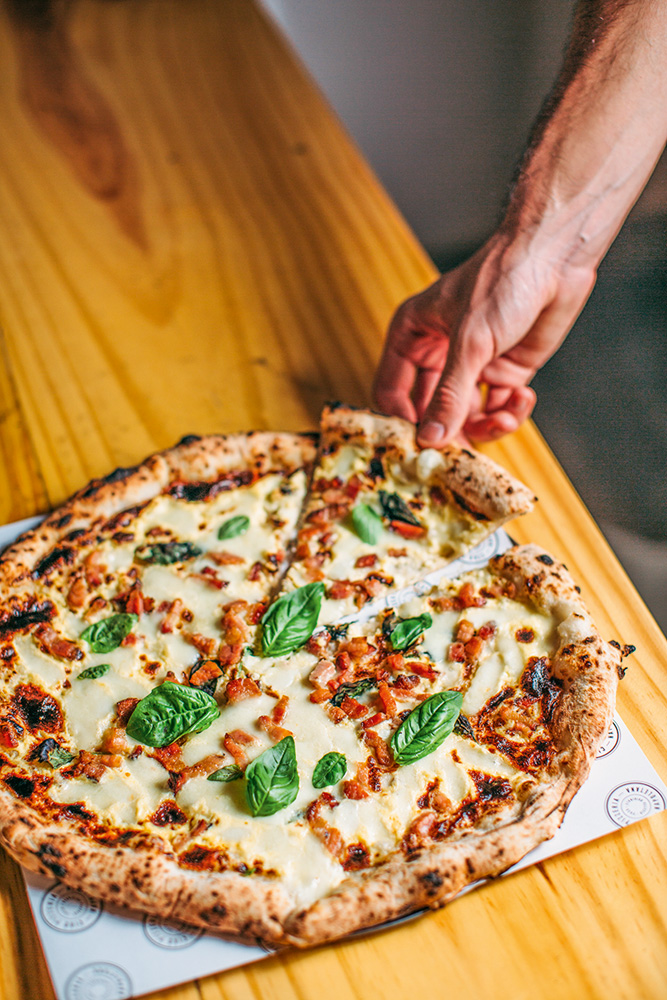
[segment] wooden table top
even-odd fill
[[[432,280],[434,268],[298,61],[261,9],[248,0],[44,0],[6,0],[0,18],[0,304],[0,520],[4,522],[46,510],[93,477],[130,463],[190,432],[314,428],[322,401],[334,398],[365,405],[384,330],[396,304]],[[423,996],[479,996],[501,998],[665,997],[667,993],[667,812],[472,893],[414,924],[361,940],[278,957],[164,992],[164,1000],[354,1000],[400,1000]],[[620,712],[654,766],[666,778],[667,644],[534,426],[529,425],[486,451],[529,484],[542,499],[535,512],[511,529],[519,539],[539,542],[569,564],[604,635],[638,646],[619,697]],[[53,997],[17,866],[3,854],[0,858],[0,1000]]]

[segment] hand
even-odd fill
[[[590,264],[573,266],[551,259],[548,246],[535,247],[527,237],[510,237],[499,231],[468,261],[444,275],[423,292],[401,304],[391,323],[374,382],[374,397],[381,411],[419,423],[417,438],[422,446],[441,447],[461,433],[478,441],[491,440],[515,430],[531,413],[537,396],[527,383],[561,344],[589,296],[597,273]]]

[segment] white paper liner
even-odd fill
[[[161,923],[156,918],[139,915],[89,899],[84,893],[23,869],[23,874],[33,915],[58,1000],[119,1000],[163,989],[259,960],[271,953],[266,949],[234,943],[182,925]],[[667,809],[667,787],[657,774],[622,721],[616,716],[583,788],[576,795],[557,834],[524,857],[505,874],[509,874]],[[431,574],[412,587],[397,591],[341,621],[370,617],[384,606],[397,606],[416,594],[423,595],[440,579],[484,566],[490,558],[506,550],[513,542],[502,529],[460,559]],[[0,527],[0,550],[39,522],[39,517]],[[373,929],[372,934],[424,914],[424,910]]]

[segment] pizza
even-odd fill
[[[0,842],[21,862],[100,899],[273,947],[315,945],[427,906],[440,907],[470,883],[504,871],[556,830],[609,727],[623,651],[602,639],[565,568],[536,546],[515,547],[482,570],[472,571],[390,608],[373,602],[380,595],[366,585],[370,569],[382,576],[382,594],[409,583],[473,545],[501,520],[530,507],[530,491],[469,449],[417,453],[406,422],[342,408],[325,410],[319,453],[312,436],[268,433],[185,439],[174,448],[92,483],[4,553],[0,564]],[[375,542],[359,528],[361,505],[374,512]],[[419,522],[420,533],[404,532],[409,515]],[[353,593],[340,594],[341,580],[354,583]]]
[[[326,590],[319,622],[335,622],[396,587],[400,588],[471,549],[508,520],[531,510],[535,498],[524,485],[481,453],[452,445],[442,450],[417,449],[413,427],[408,422],[338,405],[326,406],[322,414],[320,448],[293,555],[286,575],[285,589],[298,588],[315,581],[324,581]]]

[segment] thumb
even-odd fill
[[[419,424],[417,435],[418,444],[424,447],[442,447],[456,436],[467,420],[481,372],[490,359],[479,348],[477,338],[469,335],[462,336],[452,338],[445,368]]]

